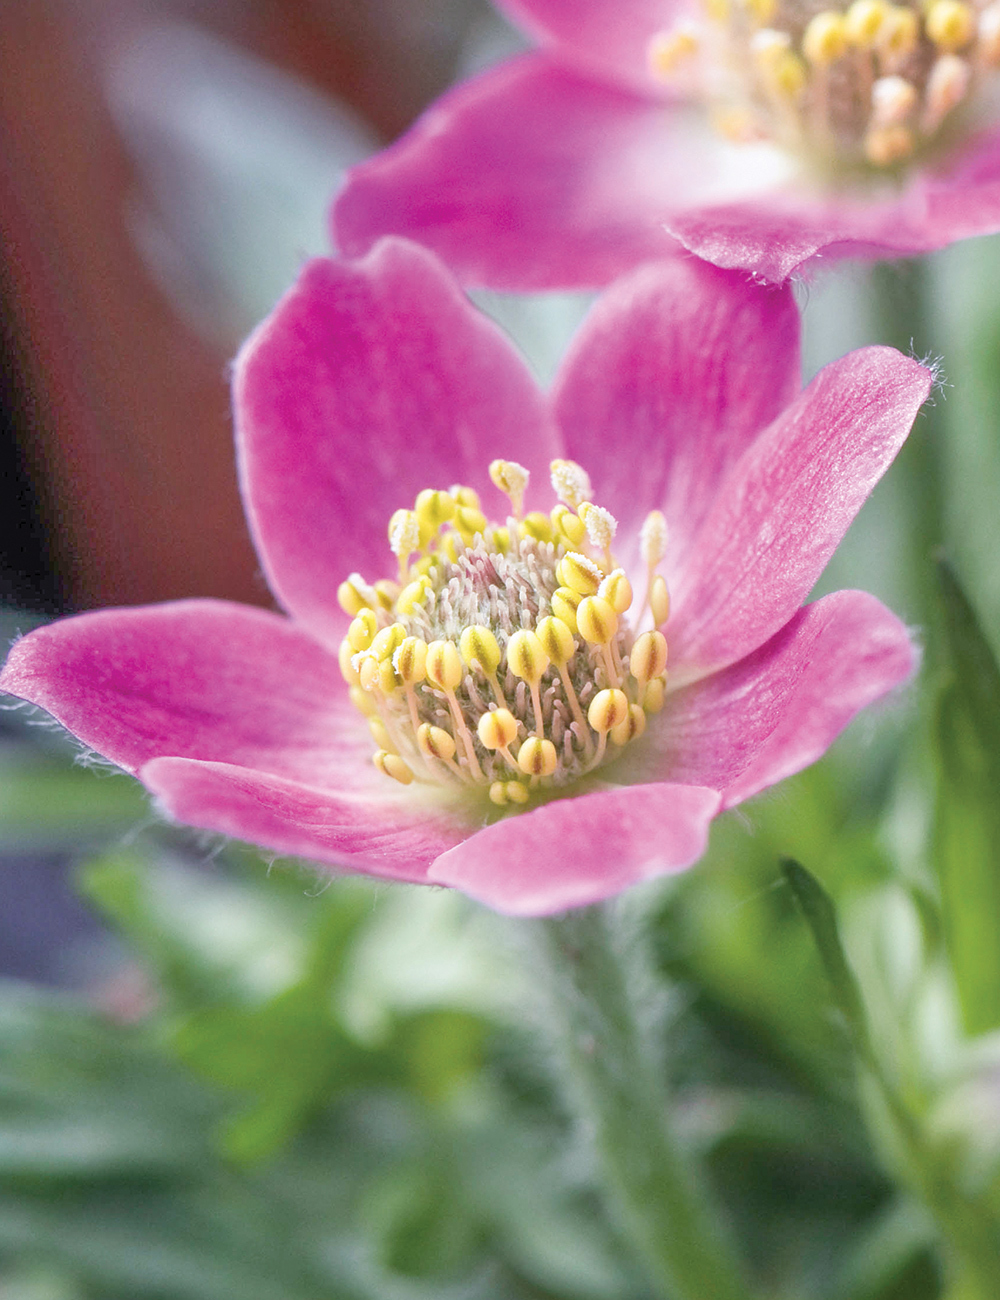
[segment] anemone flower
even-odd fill
[[[679,244],[711,262],[779,282],[816,257],[913,255],[1000,228],[1000,124],[989,125],[989,84],[1000,57],[1000,4],[958,0],[855,0],[842,9],[809,0],[700,0],[615,0],[497,0],[542,46],[499,66],[445,94],[399,142],[354,170],[334,210],[334,233],[342,253],[358,257],[381,235],[402,234],[432,247],[466,283],[517,290],[599,286],[640,260],[663,256]]]
[[[871,595],[850,590],[802,603],[860,505],[901,445],[932,380],[926,368],[886,347],[864,348],[829,366],[800,392],[797,313],[788,289],[766,289],[696,261],[646,264],[610,288],[586,318],[549,396],[541,393],[511,346],[426,249],[390,238],[360,262],[314,261],[240,352],[234,373],[238,458],[247,516],[267,579],[283,614],[207,599],[82,614],[36,630],[13,645],[0,687],[45,709],[86,745],[138,777],[169,817],[342,870],[457,887],[503,912],[540,915],[605,898],[640,880],[688,866],[700,856],[714,815],[817,759],[856,712],[909,675],[915,658],[905,627]]]

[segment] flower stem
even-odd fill
[[[567,1063],[579,1109],[591,1129],[611,1211],[644,1262],[659,1295],[676,1300],[746,1300],[749,1294],[727,1236],[713,1213],[707,1192],[681,1150],[669,1123],[666,1099],[650,1048],[637,1022],[626,976],[613,944],[610,915],[603,906],[594,906],[532,923],[540,939]]]

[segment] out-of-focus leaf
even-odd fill
[[[393,1048],[405,1066],[407,1076],[415,1093],[432,1104],[446,1101],[456,1088],[473,1077],[482,1063],[484,1038],[489,1028],[481,1017],[457,1009],[441,1008],[423,1011],[401,1019],[394,1037]]]
[[[937,699],[935,735],[938,764],[938,783],[934,837],[934,857],[941,893],[946,941],[959,993],[966,1032],[981,1033],[1000,1027],[1000,671],[975,613],[949,565],[939,565],[945,648],[950,674]]]
[[[0,750],[0,846],[7,851],[78,849],[83,845],[92,845],[117,835],[150,817],[147,798],[139,784],[126,776],[74,766],[68,757],[64,759],[32,749],[27,743]]]
[[[891,1203],[858,1238],[843,1263],[833,1293],[834,1300],[938,1300],[941,1281],[934,1257],[938,1234],[932,1218],[922,1206],[908,1199],[900,1198]]]

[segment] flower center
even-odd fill
[[[647,566],[646,596],[635,610],[631,583],[611,554],[617,523],[608,511],[590,501],[591,489],[586,473],[572,461],[553,461],[552,482],[560,502],[549,514],[522,511],[529,473],[515,462],[495,460],[489,476],[510,498],[511,513],[504,524],[487,522],[473,489],[422,490],[412,509],[399,509],[389,522],[389,541],[398,561],[398,578],[370,584],[354,573],[338,589],[339,604],[353,617],[340,651],[340,664],[354,704],[367,718],[377,746],[373,763],[386,775],[406,784],[416,780],[482,791],[496,806],[521,805],[590,773],[643,733],[648,715],[663,708],[668,644],[659,628],[670,613],[666,582],[656,569],[665,552],[666,530],[662,514],[652,511],[641,531],[641,550]]]
[[[647,54],[655,75],[708,105],[713,123],[726,137],[738,141],[767,140],[807,156],[812,163],[888,171],[932,144],[1000,60],[1000,2],[979,7],[961,0],[895,4],[885,0],[856,0],[844,9],[822,7],[822,0],[703,0],[705,16],[701,22],[682,22],[652,38]]]

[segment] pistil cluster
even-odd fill
[[[549,513],[523,511],[529,472],[514,462],[497,460],[490,465],[490,478],[509,498],[512,512],[503,524],[486,521],[476,492],[463,486],[420,491],[412,508],[398,509],[388,524],[389,544],[399,563],[396,577],[371,583],[354,573],[341,584],[337,599],[352,619],[339,654],[353,703],[366,717],[377,747],[373,761],[380,772],[406,785],[416,780],[479,791],[497,806],[522,805],[597,768],[644,732],[648,716],[663,708],[667,674],[667,643],[661,629],[669,614],[668,588],[657,568],[665,553],[666,529],[662,514],[651,512],[640,535],[647,570],[645,595],[635,610],[632,585],[612,554],[617,521],[593,501],[586,471],[572,461],[553,461],[550,476],[560,503]]]
[[[969,106],[981,82],[1000,64],[1000,3],[975,4],[964,0],[930,0],[926,3],[892,3],[888,0],[855,0],[845,8],[824,7],[809,0],[703,0],[704,20],[680,23],[651,40],[648,63],[658,76],[707,103],[716,128],[735,141],[768,140],[804,155],[814,164],[888,170],[899,166],[933,143],[961,109]]]

